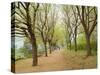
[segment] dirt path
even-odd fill
[[[21,60],[17,61],[16,64],[16,71],[17,73],[24,72],[35,72],[48,71],[52,71],[63,70],[78,69],[91,68],[95,68],[96,66],[96,62],[97,64],[96,59],[97,61],[96,56],[92,56],[87,59],[83,59],[82,57],[75,55],[71,55],[73,54],[67,53],[66,57],[65,55],[64,57],[63,50],[57,50],[55,51],[51,54],[50,53],[48,57],[46,57],[42,56],[38,58],[38,64],[40,65],[33,67],[32,66],[32,58]]]

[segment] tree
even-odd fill
[[[49,15],[50,15],[48,26],[49,31],[48,34],[48,40],[50,55],[52,53],[52,49],[53,43],[54,39],[53,41],[54,35],[55,27],[57,20],[57,16],[56,11],[57,13],[56,9],[56,5],[52,5],[51,7],[52,7],[51,11]]]
[[[66,36],[67,44],[67,48],[69,43],[70,45],[70,51],[71,49],[71,42],[73,35],[73,28],[72,24],[73,20],[71,19],[72,15],[70,8],[70,6],[63,6],[63,14],[64,12],[63,22],[65,26],[66,35],[67,37]]]
[[[73,34],[74,38],[73,36],[74,40],[75,46],[75,51],[77,51],[77,36],[78,32],[77,34],[78,26],[80,25],[80,21],[78,15],[77,10],[73,5],[72,8],[74,20],[73,22],[75,23],[73,23],[74,29]]]
[[[12,32],[11,31],[12,37],[27,37],[30,41],[32,45],[33,57],[33,61],[32,65],[35,66],[36,66],[38,62],[37,57],[37,46],[36,42],[35,31],[34,32],[35,28],[36,16],[39,6],[38,2],[37,4],[33,4],[26,2],[15,2],[17,3],[12,3],[12,9],[11,10],[13,14],[12,15],[12,20],[11,24]]]
[[[87,56],[88,56],[92,55],[91,48],[90,40],[91,36],[91,35],[97,24],[97,11],[96,7],[84,6],[76,6],[78,14],[79,17],[81,22],[84,29],[86,40],[87,45],[86,43],[87,51]]]
[[[37,26],[36,27],[38,31],[39,32],[44,45],[45,51],[45,56],[47,57],[48,56],[47,52],[47,48],[48,36],[49,29],[48,26],[48,15],[50,7],[50,5],[48,4],[41,4],[41,7],[39,12],[38,13],[37,18],[38,16]]]

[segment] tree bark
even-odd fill
[[[45,57],[48,57],[47,50],[46,42],[44,42],[45,52]]]
[[[91,49],[90,38],[90,34],[89,36],[86,32],[86,41],[87,45],[86,43],[87,51],[87,56],[93,55],[92,54]]]
[[[77,51],[77,27],[76,25],[75,32],[75,36],[74,40],[75,44],[75,51]]]
[[[44,45],[45,53],[46,58],[48,56],[47,51],[47,42],[46,37],[45,39],[42,31],[41,33],[42,41]]]
[[[70,51],[71,49],[71,39],[69,42],[70,46]]]
[[[36,39],[34,33],[32,36],[31,42],[32,40],[32,45],[33,57],[33,64],[31,65],[36,66],[38,64],[37,51]]]

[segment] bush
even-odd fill
[[[26,58],[23,53],[17,53],[15,56],[15,61]]]
[[[33,57],[32,56],[32,50],[29,50],[23,47],[24,48],[20,48],[19,51],[19,53],[23,53],[23,55],[27,58]]]
[[[18,49],[11,48],[11,59],[14,61],[20,60],[21,59],[28,58],[32,57],[32,53],[31,50],[27,50],[26,48],[21,48],[17,50]]]

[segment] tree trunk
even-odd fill
[[[51,46],[51,41],[48,41],[49,47],[49,52],[51,55],[52,51],[51,52],[52,49],[51,48],[52,44]]]
[[[33,57],[33,64],[31,65],[36,66],[38,64],[37,51],[36,39],[34,33],[32,36],[31,42],[32,40],[32,45]]]
[[[45,42],[44,41],[45,53],[45,57],[49,56],[48,55],[47,52],[47,47]]]
[[[69,41],[70,45],[70,51],[71,49],[71,40]]]
[[[74,40],[75,44],[75,51],[77,51],[77,26],[75,29],[75,36]]]
[[[51,43],[50,45],[49,43],[49,47],[50,55],[52,52]]]
[[[75,50],[77,53],[77,40],[75,35]]]
[[[92,54],[91,49],[90,38],[90,37],[87,33],[86,35],[86,41],[87,45],[86,43],[87,51],[87,56],[93,55]]]

